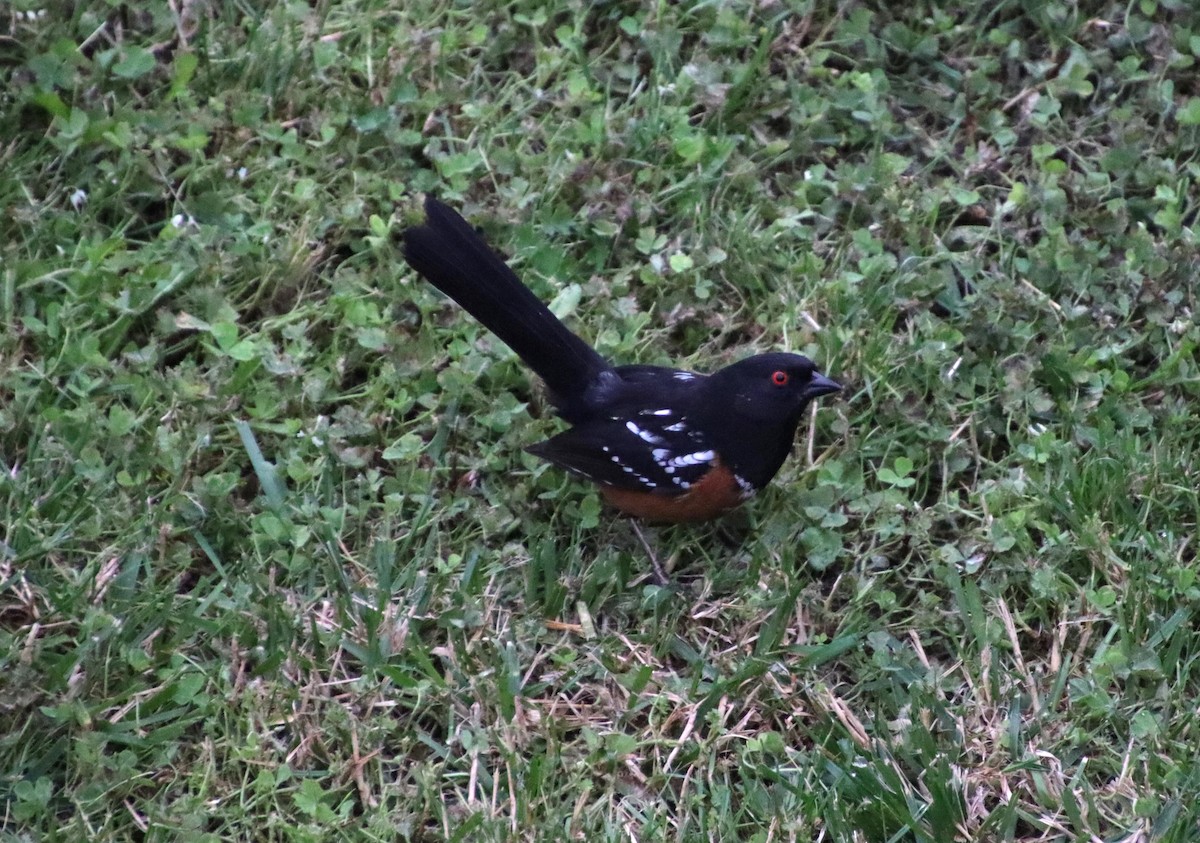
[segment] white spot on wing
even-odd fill
[[[675,457],[668,461],[670,465],[678,467],[710,463],[715,459],[715,453],[711,450],[705,450]]]
[[[627,421],[626,426],[629,431],[640,438],[644,441],[654,444],[658,444],[662,442],[662,438],[651,431],[640,428],[637,424],[632,421]]]
[[[673,374],[675,380],[686,382],[689,381],[694,380],[696,376],[692,373],[688,372],[680,371]]]

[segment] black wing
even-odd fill
[[[614,416],[584,423],[528,448],[529,452],[590,481],[622,489],[648,491],[669,495],[683,494],[708,471],[716,460],[716,454],[707,438],[689,424],[687,417],[667,407],[645,409],[626,415]]]

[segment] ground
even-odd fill
[[[0,22],[0,835],[12,840],[328,840],[1197,841],[1200,678],[1196,544],[1200,381],[1196,233],[1200,171],[1200,14],[1190,2],[995,2],[460,3],[392,0],[47,4],[17,0]],[[592,490],[522,450],[561,428],[520,361],[404,267],[395,241],[429,190],[465,213],[569,324],[613,360],[713,369],[753,352],[803,352],[847,387],[805,418],[794,454],[769,490],[719,526],[643,529],[645,544]],[[646,546],[672,574],[668,588],[652,584]]]

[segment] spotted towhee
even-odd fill
[[[412,268],[474,316],[520,356],[546,382],[552,403],[571,428],[527,450],[598,485],[609,503],[625,513],[656,522],[700,521],[718,516],[755,494],[773,478],[790,452],[801,415],[811,399],[840,390],[840,385],[819,373],[808,357],[787,353],[768,353],[749,357],[709,375],[650,365],[613,366],[560,322],[460,215],[432,196],[424,201],[425,223],[404,231],[404,257]]]

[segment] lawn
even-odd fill
[[[935,2],[487,3],[411,0],[42,4],[15,0],[0,26],[0,840],[504,841],[1200,841],[1200,589],[1196,529],[1200,514],[1200,255],[1200,11],[1188,0]],[[713,370],[754,352],[804,353],[847,388],[819,402],[773,486],[719,525],[643,529],[645,542],[589,488],[522,450],[563,428],[520,360],[405,267],[397,243],[429,191],[463,212],[567,323],[613,360]],[[672,576],[668,587],[653,584],[648,549]]]

